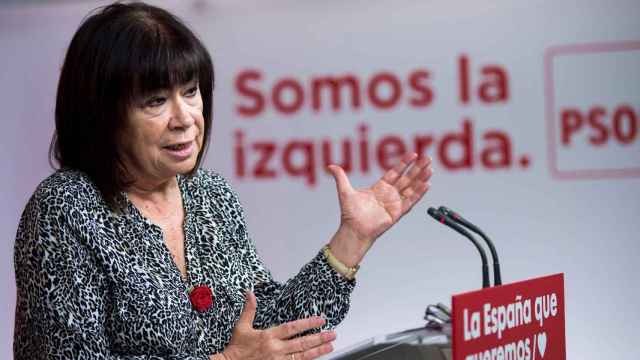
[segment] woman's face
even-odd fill
[[[136,101],[129,107],[127,123],[120,136],[120,152],[128,172],[134,176],[136,182],[161,182],[190,171],[194,168],[199,153],[202,148],[204,132],[203,103],[197,82],[196,80],[174,89],[158,91]]]

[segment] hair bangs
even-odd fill
[[[158,30],[151,33],[141,34],[140,44],[132,48],[136,49],[134,56],[136,60],[129,72],[132,76],[128,80],[132,82],[128,88],[131,89],[130,100],[134,100],[145,97],[160,90],[172,89],[186,84],[194,80],[198,81],[206,60],[202,52],[190,38],[168,33],[166,30]]]

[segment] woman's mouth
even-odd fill
[[[189,143],[178,143],[180,144],[175,144],[166,146],[164,147],[170,150],[177,151],[184,149],[185,147],[189,145]]]
[[[166,151],[174,157],[182,160],[191,156],[194,146],[193,147],[194,141],[188,141],[190,142],[179,143],[168,145],[163,147]]]

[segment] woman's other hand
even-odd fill
[[[247,292],[245,306],[235,327],[229,344],[222,354],[228,360],[251,360],[255,359],[266,360],[306,360],[315,359],[334,350],[331,342],[335,341],[336,335],[334,331],[328,331],[295,338],[291,338],[308,330],[321,327],[325,324],[325,320],[319,317],[312,317],[289,322],[266,330],[257,330],[252,326],[256,311],[257,302],[254,293]]]
[[[355,266],[360,262],[375,240],[393,225],[416,204],[429,189],[429,180],[432,174],[430,157],[418,157],[416,153],[405,154],[398,164],[388,171],[375,183],[370,187],[362,189],[354,189],[343,169],[335,164],[328,167],[336,182],[341,214],[341,221],[339,229],[331,240],[330,247],[333,254],[347,266]]]

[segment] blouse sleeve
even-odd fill
[[[64,204],[74,203],[73,196],[60,190],[50,190],[48,194],[37,192],[30,200],[22,216],[17,232],[14,254],[17,294],[13,351],[15,360],[89,359],[96,360],[170,360],[208,360],[205,354],[163,357],[153,356],[131,356],[111,353],[104,328],[105,316],[105,304],[103,297],[106,285],[104,276],[81,240],[82,236],[90,236],[90,228],[80,220],[83,216],[78,209]]]
[[[321,316],[328,321],[322,329],[333,329],[344,319],[349,309],[350,301],[350,296],[355,286],[355,280],[348,280],[334,270],[327,262],[324,254],[320,251],[293,277],[283,283],[275,281],[270,272],[257,254],[255,245],[248,234],[244,212],[236,193],[231,191],[234,211],[240,216],[235,230],[237,246],[244,267],[250,269],[253,275],[253,286],[258,304],[254,326],[262,329],[278,325],[290,321],[312,316]]]

